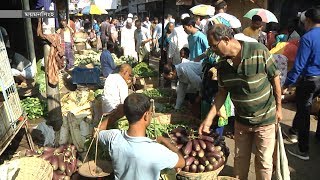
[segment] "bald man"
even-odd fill
[[[114,74],[110,74],[106,79],[104,87],[103,104],[102,102],[103,113],[108,113],[115,109],[119,104],[123,104],[125,99],[128,95],[128,85],[131,81],[132,73],[132,69],[130,65],[128,64],[122,64],[120,68],[120,69],[119,73]]]

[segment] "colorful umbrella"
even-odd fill
[[[283,42],[279,42],[275,47],[270,50],[270,53],[275,54],[280,54],[285,55],[288,59],[288,61],[293,62],[295,61],[295,59],[298,49],[299,45],[299,41],[297,40],[291,40],[293,41]]]
[[[213,22],[213,24],[223,24],[229,27],[234,28],[239,28],[241,27],[241,23],[239,19],[238,20],[235,16],[225,13],[220,13],[216,15],[211,18],[208,19],[208,20]]]
[[[99,7],[93,4],[92,5],[84,7],[81,12],[83,14],[90,15],[88,14],[95,15],[93,14],[97,15],[101,15],[102,13],[102,12],[99,8]]]
[[[245,14],[244,17],[250,18],[251,20],[254,15],[258,15],[263,19],[261,20],[266,23],[273,22],[279,23],[278,22],[278,21],[275,15],[271,12],[265,9],[259,8],[254,8],[256,9],[252,9]]]
[[[196,6],[195,6],[190,9],[190,10],[194,15],[205,16],[213,16],[215,13],[215,8],[213,6],[201,4]]]

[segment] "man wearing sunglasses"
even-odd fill
[[[128,64],[121,64],[119,73],[113,74],[111,74],[106,78],[104,88],[103,101],[102,105],[103,113],[108,113],[115,109],[119,104],[123,104],[123,103],[125,99],[128,95],[128,84],[131,83],[132,75],[132,69],[130,65]]]
[[[111,158],[114,170],[115,179],[128,180],[158,180],[160,176],[160,170],[167,168],[183,168],[185,165],[185,161],[182,154],[179,152],[178,148],[167,139],[161,136],[154,140],[146,137],[146,129],[150,124],[153,111],[151,101],[150,103],[150,98],[143,94],[135,93],[128,96],[125,100],[122,106],[123,111],[129,122],[129,130],[123,130],[114,129],[110,130],[103,130],[99,132],[99,139],[107,148]],[[111,118],[109,123],[114,122],[114,118]]]
[[[218,76],[218,84],[219,88],[215,100],[209,113],[206,118],[200,126],[198,133],[209,132],[214,118],[226,99],[228,92],[235,107],[236,114],[235,131],[235,144],[234,175],[240,179],[247,179],[249,170],[252,147],[255,147],[255,159],[256,179],[271,179],[273,164],[273,151],[274,153],[276,123],[282,119],[281,92],[279,72],[272,56],[263,44],[255,42],[244,42],[234,39],[231,29],[222,24],[218,24],[208,31],[207,35],[210,46],[214,52],[222,58],[217,62]]]

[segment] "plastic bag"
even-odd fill
[[[43,146],[50,146],[54,145],[55,136],[54,133],[55,133],[52,126],[48,126],[45,122],[40,122],[42,123],[39,123],[36,129],[40,130],[44,136],[45,138],[45,140]]]
[[[288,164],[288,160],[287,158],[285,149],[283,141],[282,133],[280,124],[278,123],[277,139],[276,148],[277,152],[276,169],[276,179],[279,180],[290,180],[290,173]]]

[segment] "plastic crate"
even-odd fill
[[[96,68],[81,68],[77,67],[73,69],[72,74],[72,80],[73,84],[99,84],[100,82],[100,69]]]

